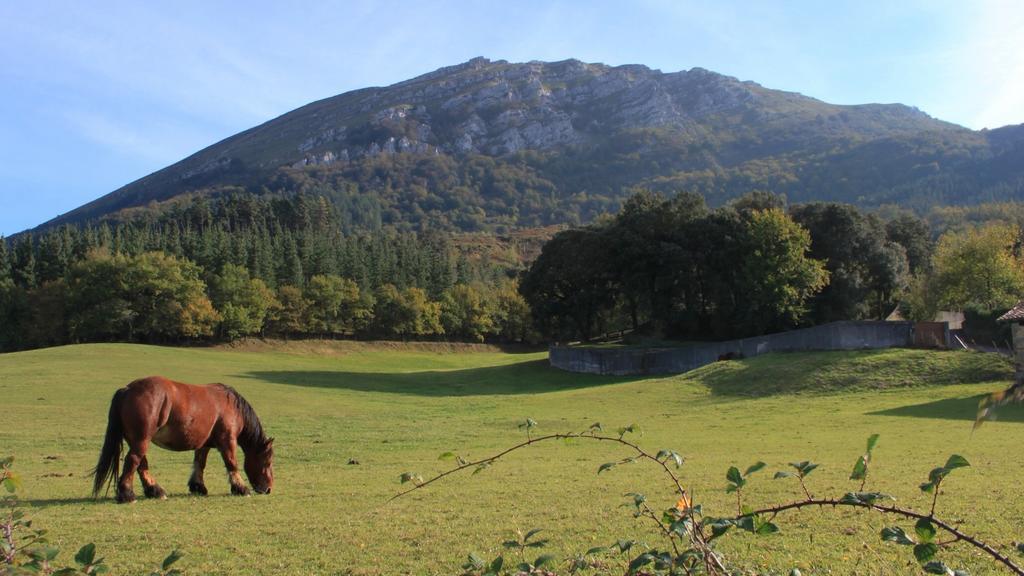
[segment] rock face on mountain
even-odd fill
[[[1024,192],[1024,126],[979,133],[932,118],[904,105],[836,106],[794,93],[777,91],[702,69],[665,73],[638,65],[614,67],[577,61],[513,63],[478,58],[387,87],[358,90],[313,103],[227,139],[48,223],[83,221],[188,192],[210,193],[229,185],[255,192],[315,191],[331,197],[359,221],[365,209],[377,214],[375,223],[479,229],[497,224],[516,227],[585,220],[614,207],[636,185],[670,192],[682,189],[700,190],[714,204],[757,188],[786,193],[791,200],[830,199],[873,205],[884,203],[968,203],[982,200],[1020,198]],[[450,218],[451,212],[464,212],[466,217]]]

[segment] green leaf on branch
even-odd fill
[[[605,552],[609,549],[603,546],[597,546],[599,547],[594,547],[587,550],[584,554],[584,556],[588,556]]]
[[[610,462],[599,465],[598,474],[610,470],[619,464],[618,462]]]
[[[676,468],[682,467],[684,460],[679,454],[674,451],[664,449],[660,450],[656,456],[656,460],[664,462],[671,460],[675,463]]]
[[[873,450],[877,444],[880,435],[876,433],[877,434],[873,434],[868,438],[866,451],[870,454]]]
[[[76,563],[82,566],[87,566],[95,561],[95,554],[96,548],[94,543],[90,543],[81,547],[74,558]]]
[[[532,529],[525,534],[523,538],[523,542],[525,542],[529,541],[531,537],[537,534],[543,530],[544,529],[538,528],[534,528],[536,529]]]
[[[456,455],[455,453],[450,451],[447,451],[439,455],[438,460],[446,460],[455,459]]]
[[[488,461],[478,464],[471,475],[475,475],[485,470],[491,466],[491,461]]]
[[[895,543],[903,545],[913,545],[917,543],[914,540],[910,538],[902,528],[897,526],[898,527],[886,527],[881,530],[881,537],[883,541],[895,542]]]
[[[646,497],[642,494],[638,493],[628,493],[624,495],[630,497],[631,497],[633,501],[633,506],[639,509],[646,501]]]
[[[603,428],[600,422],[594,422],[588,427],[588,431],[593,434],[594,433],[603,431]]]
[[[619,438],[622,439],[626,433],[640,433],[640,427],[636,424],[632,424],[626,427],[622,427],[617,430]]]
[[[728,532],[735,524],[731,519],[719,518],[709,518],[703,524],[711,528],[712,534],[711,539],[717,538]]]
[[[755,522],[755,518],[752,516],[744,516],[735,520],[734,523],[738,528],[751,532],[754,532],[756,527]]]
[[[638,569],[654,561],[656,557],[654,554],[648,553],[643,553],[631,561],[628,566],[628,574],[635,574]]]
[[[938,545],[932,542],[926,542],[914,546],[913,553],[918,562],[923,564],[934,558],[938,551]]]
[[[747,477],[754,473],[762,469],[767,465],[763,462],[759,461],[747,468],[743,475],[745,477]]]
[[[937,534],[937,529],[931,521],[927,519],[919,519],[915,525],[915,532],[917,535],[920,542],[925,543],[933,542],[935,537]]]
[[[850,476],[850,480],[862,480],[866,478],[868,465],[868,455],[866,454],[859,457]]]
[[[848,504],[858,504],[873,505],[880,500],[895,500],[895,498],[888,494],[877,492],[851,492],[844,495],[840,501],[840,502]]]
[[[727,481],[731,484],[726,488],[727,493],[735,492],[743,487],[746,482],[737,467],[733,466],[728,469],[726,476]]]
[[[793,476],[793,473],[792,473],[785,471],[777,471],[773,477],[773,479],[779,479],[788,478]]]
[[[618,540],[610,547],[618,549],[621,552],[625,552],[631,549],[636,542],[633,540]]]
[[[530,430],[537,427],[537,422],[531,418],[528,417],[524,422],[518,425],[518,428],[523,429]]]
[[[790,463],[790,466],[797,470],[797,474],[801,479],[807,476],[820,465],[809,461],[802,461],[800,462],[796,462]]]
[[[492,560],[488,568],[488,572],[487,573],[494,576],[498,576],[503,565],[504,561],[503,556],[498,556]]]
[[[951,471],[958,468],[970,466],[969,462],[963,457],[955,454],[951,455],[944,466],[947,471]]]

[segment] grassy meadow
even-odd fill
[[[480,474],[455,476],[386,505],[406,470],[430,476],[451,466],[437,455],[450,450],[472,459],[491,454],[524,438],[516,425],[529,416],[538,422],[537,434],[581,430],[597,420],[608,429],[637,422],[644,433],[634,439],[650,450],[672,448],[687,458],[681,476],[710,515],[733,514],[734,496],[724,494],[726,469],[763,460],[769,464],[745,489],[752,506],[797,499],[795,481],[770,479],[790,461],[810,459],[822,465],[807,481],[815,496],[840,495],[857,487],[847,477],[869,434],[881,433],[868,488],[895,494],[901,504],[925,511],[930,500],[916,486],[952,452],[965,456],[973,466],[950,475],[939,503],[939,514],[1006,551],[1024,535],[1024,501],[1020,488],[1024,470],[1024,410],[1011,408],[972,434],[971,424],[978,397],[1009,384],[1010,361],[991,354],[908,350],[785,354],[718,363],[685,375],[663,378],[603,377],[563,373],[547,366],[546,353],[521,353],[470,347],[303,343],[289,346],[257,345],[235,349],[158,347],[135,345],[82,345],[0,355],[0,455],[13,454],[24,481],[23,497],[29,513],[69,558],[80,545],[93,540],[117,574],[143,574],[175,547],[186,554],[178,566],[188,574],[454,574],[470,550],[491,558],[516,529],[544,528],[550,551],[561,558],[624,537],[660,545],[658,534],[623,507],[625,492],[643,492],[656,509],[674,503],[668,482],[651,466],[639,463],[596,475],[598,465],[630,454],[620,447],[585,442],[539,445],[514,453]],[[150,468],[171,498],[128,505],[90,499],[87,472],[96,462],[112,392],[133,379],[153,373],[192,383],[223,382],[236,387],[253,404],[276,443],[274,495],[232,498],[219,458],[211,455],[206,476],[210,497],[190,497],[185,487],[193,454],[151,449]],[[777,518],[781,534],[761,537],[730,533],[720,546],[736,565],[786,574],[794,566],[808,574],[917,574],[909,548],[881,543],[878,530],[894,521],[866,511],[797,511]],[[963,547],[953,547],[939,557],[976,575],[1001,573],[992,562]]]

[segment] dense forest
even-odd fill
[[[698,339],[734,338],[837,320],[883,318],[899,304],[908,318],[925,319],[941,308],[962,309],[988,317],[1023,294],[1020,232],[1024,223],[1024,205],[1008,204],[934,208],[923,218],[895,207],[870,213],[845,203],[788,204],[783,196],[756,191],[715,209],[697,192],[669,194],[636,189],[615,215],[604,214],[591,224],[554,233],[537,254],[516,254],[516,247],[479,249],[501,240],[486,234],[470,237],[439,231],[409,231],[382,223],[374,231],[345,233],[345,211],[323,194],[310,193],[251,195],[238,190],[178,198],[82,226],[66,225],[0,242],[0,349],[9,350],[91,341],[135,341],[169,343],[231,340],[248,336],[384,338],[514,342],[590,340],[612,332],[629,331],[638,336]],[[553,229],[543,229],[536,236],[548,238]]]
[[[60,226],[37,236],[22,235],[12,243],[0,240],[0,348],[16,349],[76,342],[116,340],[175,342],[210,338],[231,339],[249,335],[404,338],[441,337],[478,341],[487,338],[518,342],[530,336],[528,310],[516,288],[513,269],[457,249],[448,234],[387,231],[342,235],[337,209],[324,198],[304,195],[254,197],[228,194],[213,200],[201,198],[135,214],[132,219],[81,226]]]

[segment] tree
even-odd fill
[[[532,317],[529,305],[518,291],[517,286],[514,282],[504,282],[494,290],[494,333],[501,339],[508,342],[521,342],[532,341],[535,335],[532,331]]]
[[[826,262],[830,282],[812,301],[811,317],[818,323],[883,316],[892,307],[907,281],[906,255],[888,240],[885,228],[877,217],[866,215],[851,205],[830,203],[812,203],[795,206],[790,212],[793,219],[808,230],[811,236],[811,257]]]
[[[62,278],[44,282],[29,292],[28,297],[29,308],[28,313],[29,318],[25,325],[24,335],[30,347],[44,347],[61,345],[67,343],[67,326],[66,317],[67,287],[65,281]]]
[[[11,279],[11,265],[8,247],[6,239],[0,234],[0,282]]]
[[[457,284],[446,292],[441,303],[441,319],[444,329],[444,333],[448,335],[482,342],[488,334],[492,333],[495,327],[494,314],[491,303],[485,300],[482,291],[469,285]]]
[[[36,266],[38,282],[43,283],[63,278],[66,274],[70,258],[70,240],[67,226],[60,229],[49,231],[40,238]]]
[[[220,315],[220,333],[232,341],[242,336],[262,333],[270,310],[278,305],[273,293],[262,280],[251,278],[247,269],[236,264],[226,264],[221,273],[214,277],[210,286],[210,296],[214,307]]]
[[[402,292],[402,300],[411,312],[413,322],[403,334],[411,336],[427,336],[444,334],[444,329],[441,320],[441,303],[429,300],[425,290],[417,287],[409,287]]]
[[[412,287],[402,291],[390,284],[386,284],[378,290],[375,299],[373,324],[376,334],[390,337],[399,336],[403,338],[443,334],[440,304],[429,300],[424,290]]]
[[[544,245],[540,255],[525,274],[519,289],[533,311],[537,327],[543,334],[559,339],[581,338],[589,341],[595,334],[599,315],[614,304],[613,274],[609,267],[608,256],[611,252],[601,229],[591,227],[560,232]]]
[[[16,284],[21,287],[27,289],[34,288],[37,282],[36,267],[33,240],[31,234],[26,234],[14,245],[12,264],[12,276]]]
[[[112,256],[103,250],[94,250],[87,255],[86,259],[72,265],[69,270],[67,285],[68,335],[72,342],[115,340],[131,338],[137,312],[132,308],[126,274],[128,265],[126,257]]]
[[[310,279],[305,293],[309,302],[307,327],[309,331],[322,334],[339,334],[354,333],[367,325],[372,314],[372,307],[361,294],[359,287],[354,281],[335,275],[315,275]]]
[[[904,213],[886,223],[886,234],[888,239],[903,247],[905,251],[910,274],[917,274],[926,270],[930,264],[930,260],[934,245],[929,227],[926,221],[910,213]]]
[[[15,284],[13,280],[0,278],[0,350],[14,350],[26,347],[25,329],[28,323],[30,310],[26,291]]]
[[[285,336],[304,333],[308,332],[306,321],[309,301],[305,299],[301,288],[294,286],[286,285],[279,288],[277,292],[277,301],[279,305],[272,313],[270,325],[272,331]]]
[[[168,339],[197,338],[211,335],[220,318],[206,294],[206,287],[200,276],[200,269],[196,264],[157,252],[148,252],[129,259],[125,273],[125,283],[130,289],[129,300],[131,309],[136,315],[133,331],[150,339]]]
[[[745,330],[751,334],[761,334],[770,330],[788,329],[797,325],[805,313],[807,300],[827,284],[828,275],[822,262],[808,257],[810,234],[777,208],[751,211],[747,219],[747,248],[743,260],[737,264],[740,269],[739,280],[746,295],[740,302]]]
[[[1014,226],[1002,224],[990,224],[977,228],[970,228],[960,232],[949,232],[940,237],[932,262],[932,279],[937,305],[947,309],[989,312],[1013,306],[1024,294],[1024,261],[1015,251],[1019,230]]]

